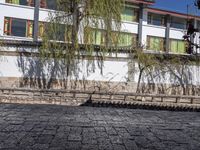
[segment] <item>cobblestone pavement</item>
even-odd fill
[[[181,112],[159,111],[132,109],[85,107],[74,107],[45,105],[31,105],[9,104],[0,104],[0,149],[18,149],[20,150],[37,149],[46,150],[44,149],[57,150],[67,149],[71,150],[80,149],[84,150],[88,149],[101,150],[105,149],[112,150],[135,150],[139,149],[154,150],[183,150],[200,150],[200,113],[196,112]]]

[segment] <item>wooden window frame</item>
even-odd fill
[[[32,27],[32,32],[33,30],[33,21],[29,20],[27,20],[27,32],[26,37],[33,37],[33,31],[31,34],[30,32],[31,27],[30,29],[31,25]]]
[[[4,34],[9,35],[13,34],[12,33],[12,18],[8,17],[5,17],[4,20]],[[9,28],[7,31],[6,24],[7,22],[8,24]]]

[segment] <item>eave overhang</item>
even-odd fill
[[[151,5],[155,3],[155,0],[126,0],[127,2],[134,3],[142,4]]]

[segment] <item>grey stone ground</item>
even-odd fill
[[[96,150],[100,149],[117,150],[133,150],[142,149],[163,150],[167,149],[178,150],[200,150],[200,113],[196,112],[181,112],[159,111],[118,108],[80,107],[55,106],[51,105],[31,105],[9,104],[0,104],[0,149],[43,149],[56,149],[54,150],[67,149],[71,150],[78,149],[88,150],[92,149]]]

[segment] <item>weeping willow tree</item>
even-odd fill
[[[57,10],[49,14],[49,23],[46,23],[44,33],[42,37],[43,41],[43,45],[40,49],[40,54],[44,61],[45,62],[53,61],[57,64],[62,63],[65,67],[61,69],[66,75],[68,77],[74,76],[78,78],[80,69],[80,62],[87,56],[87,73],[94,72],[96,67],[95,60],[102,73],[103,63],[104,58],[110,51],[112,49],[118,45],[120,35],[121,23],[121,13],[124,8],[125,4],[124,0],[61,0],[57,0]],[[55,72],[59,65],[56,65],[56,69],[54,66],[51,71]]]

